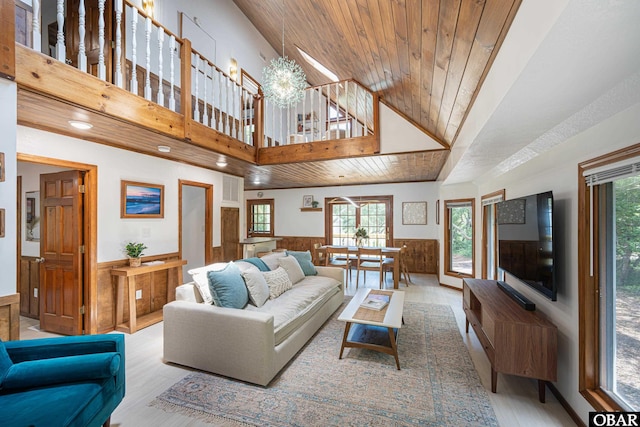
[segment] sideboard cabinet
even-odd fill
[[[495,394],[497,386],[497,372],[538,379],[539,401],[545,402],[545,381],[557,381],[557,328],[542,314],[536,311],[527,311],[512,299],[498,287],[495,280],[463,279],[463,306],[466,316],[466,332],[468,333],[470,323],[491,364],[491,391]]]

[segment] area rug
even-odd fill
[[[406,302],[404,310],[405,325],[399,330],[398,343],[401,370],[397,370],[393,356],[362,349],[346,349],[342,360],[338,359],[345,323],[336,320],[343,306],[333,316],[266,388],[203,372],[191,373],[157,397],[150,405],[171,412],[177,412],[215,425],[284,426],[498,426],[486,392],[480,382],[449,306]]]

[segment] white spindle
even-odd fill
[[[345,137],[349,138],[350,137],[349,132],[349,128],[348,124],[349,118],[349,88],[348,81],[344,82],[345,105]]]
[[[364,136],[367,136],[369,133],[368,125],[369,111],[370,97],[368,93],[365,93],[364,100],[364,109],[365,107],[364,116],[364,121],[363,119],[364,127]]]
[[[151,63],[151,32],[152,22],[151,18],[147,16],[145,22],[145,29],[146,51],[145,60],[146,58],[146,67],[144,95],[145,99],[152,101],[151,77],[150,73]]]
[[[98,25],[99,38],[98,45],[99,43],[98,70],[98,78],[102,80],[106,80],[106,67],[104,54],[105,34],[105,22],[104,18],[105,4],[105,0],[99,0],[98,3],[99,14]]]
[[[208,94],[207,87],[208,73],[209,63],[207,60],[203,60],[203,66],[204,64],[203,73],[204,81],[203,85],[204,99],[203,105],[204,104],[203,112],[202,123],[208,126],[209,125],[208,118]]]
[[[78,18],[79,22],[78,31],[79,38],[78,53],[77,62],[78,60],[78,68],[80,71],[87,72],[87,60],[85,46],[85,35],[86,31],[85,26],[85,7],[84,0],[80,0],[78,8]]]
[[[164,30],[161,26],[157,28],[158,48],[158,84],[157,99],[156,103],[164,107],[163,77],[163,52],[164,34]]]
[[[335,90],[336,118],[336,130],[335,135],[336,133],[335,139],[340,139],[340,112],[339,91],[339,83],[335,82]]]
[[[231,81],[232,89],[232,137],[238,139],[237,131],[238,131],[236,122],[237,122],[236,118],[238,117],[237,112],[237,96],[238,98],[237,91],[237,87],[235,83],[236,82]]]
[[[225,124],[225,132],[227,135],[231,135],[231,125],[229,119],[229,106],[230,102],[229,95],[229,81],[223,76],[225,79],[225,96],[226,100],[225,105],[225,111],[226,115]]]
[[[57,32],[56,55],[56,59],[60,61],[65,62],[66,58],[66,49],[64,39],[64,0],[57,0],[57,23],[58,27]]]
[[[137,95],[138,93],[137,68],[137,39],[136,35],[137,31],[138,15],[137,9],[134,7],[131,8],[132,18],[132,36],[131,40],[132,46],[132,60],[130,90],[133,93]]]
[[[313,120],[314,117],[313,117],[315,113],[313,109],[313,100],[314,90],[308,90],[307,92],[309,96],[310,111],[311,119]],[[316,139],[316,137],[315,132],[312,132],[312,136],[311,141],[315,141]],[[313,126],[313,121],[312,124]]]
[[[219,69],[217,72],[219,89],[218,108],[218,123],[217,130],[221,132],[224,132],[224,126],[223,121],[222,112],[223,86],[222,73]]]
[[[320,113],[322,110],[322,87],[320,86],[318,86],[318,112]],[[324,110],[326,111],[328,115],[328,109]],[[321,127],[324,128],[324,127],[325,126]],[[328,116],[327,119],[328,121]]]
[[[354,109],[355,119],[354,121],[356,128],[359,128],[359,104],[358,100],[359,100],[358,96],[359,92],[359,87],[356,83],[355,88],[355,92],[354,96],[355,100],[355,107]]]
[[[170,35],[170,82],[169,103],[169,107],[172,111],[176,110],[175,106],[174,85],[174,58],[176,42],[174,35]]]
[[[40,16],[41,11],[40,8],[40,0],[33,0],[32,3],[33,16],[32,17],[32,41],[33,49],[37,51],[41,51],[41,39]]]
[[[115,85],[121,88],[123,87],[123,71],[121,58],[122,54],[122,17],[123,5],[122,0],[115,0],[114,4],[115,10],[116,25],[115,32]]]
[[[194,120],[200,122],[199,101],[199,74],[200,56],[197,54],[195,54],[195,63],[194,61],[195,69],[195,98],[195,102],[193,114]]]

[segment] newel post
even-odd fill
[[[254,108],[254,112],[255,128],[253,145],[257,149],[264,147],[264,116],[265,118],[264,109],[264,98],[261,93],[253,98]],[[258,151],[256,149],[256,154]]]
[[[15,4],[13,0],[0,0],[0,77],[15,81]]]
[[[181,92],[180,90],[182,112],[184,119],[184,138],[190,140],[191,136],[192,110],[192,101],[191,84],[192,66],[191,61],[192,53],[191,42],[187,39],[183,39],[183,45],[180,53],[181,57]]]

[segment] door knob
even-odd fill
[[[45,258],[43,257],[39,258],[36,258],[35,261],[37,263],[43,263],[45,262]]]

